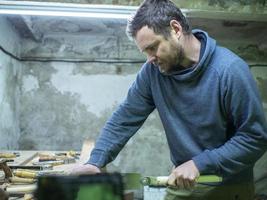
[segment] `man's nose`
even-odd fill
[[[153,63],[156,59],[156,56],[154,55],[147,55],[147,60],[149,63]]]

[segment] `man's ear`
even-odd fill
[[[178,21],[176,20],[171,20],[170,22],[170,26],[171,28],[175,33],[178,37],[179,39],[182,33],[182,27]]]

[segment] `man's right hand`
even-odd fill
[[[75,175],[92,174],[101,173],[101,170],[97,167],[93,165],[89,164],[76,164],[65,172],[70,175]]]

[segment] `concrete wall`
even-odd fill
[[[263,193],[267,195],[267,182],[266,177],[267,161],[266,163],[267,157],[267,153],[265,153],[261,159],[257,162],[254,168],[254,174],[256,193],[260,194]],[[264,66],[253,66],[251,69],[252,72],[257,82],[262,99],[265,113],[267,117],[267,64]]]
[[[106,121],[110,116],[112,112],[125,97],[129,87],[136,77],[136,73],[140,67],[138,64],[121,65],[109,64],[98,64],[94,63],[88,64],[60,63],[36,63],[28,62],[23,69],[23,75],[20,116],[21,132],[19,143],[19,149],[23,149],[72,150],[80,150],[82,143],[85,138],[95,140],[101,129]],[[164,174],[170,167],[168,151],[164,133],[159,119],[155,111],[149,118],[143,127],[137,134],[127,145],[116,160],[110,165],[110,169],[124,171],[136,171],[143,172],[147,174]],[[160,161],[167,164],[164,166],[156,164]],[[155,166],[152,170],[150,166]],[[119,66],[120,71],[116,70]]]
[[[19,127],[19,102],[20,96],[19,83],[21,76],[21,68],[22,64],[17,61],[9,56],[5,54],[0,49],[0,113],[0,149],[18,149],[18,139],[20,134]],[[0,44],[2,48],[9,49],[14,55],[18,55],[20,50],[20,42],[19,38],[16,33],[4,18],[0,18]]]
[[[18,141],[19,149],[58,150],[80,150],[85,137],[95,141],[104,124],[124,98],[137,73],[141,67],[142,63],[123,63],[119,60],[129,60],[145,60],[144,56],[140,53],[134,43],[129,41],[125,34],[125,21],[108,21],[83,19],[73,22],[69,19],[57,17],[55,21],[48,18],[33,19],[35,26],[40,26],[45,33],[40,41],[36,41],[23,38],[21,56],[25,59],[36,59],[41,58],[45,60],[58,60],[69,59],[73,62],[24,62],[21,85],[20,112],[20,127],[21,133]],[[171,167],[168,148],[163,129],[156,111],[149,118],[144,125],[126,146],[115,161],[108,166],[108,170],[123,171],[136,171],[144,174],[161,175],[167,174]],[[88,62],[75,62],[75,59],[83,60],[91,60]],[[96,63],[92,60],[103,60]],[[108,62],[116,59],[116,63]],[[82,20],[89,20],[89,22],[82,22]],[[159,166],[158,162],[165,163]],[[49,30],[55,31],[50,34]]]
[[[0,150],[12,150],[16,149],[25,150],[81,150],[82,143],[85,138],[95,140],[104,124],[118,105],[125,97],[129,88],[142,64],[104,63],[99,63],[35,62],[20,62],[0,50],[0,95],[1,99],[0,110],[1,124],[0,129],[1,141]],[[108,166],[109,170],[122,171],[135,171],[151,175],[166,174],[170,169],[169,152],[163,129],[156,111],[154,112],[138,132],[129,142],[115,161]],[[21,45],[24,53],[30,43],[26,44],[26,40],[20,40],[13,28],[6,19],[0,16],[1,46],[19,58]],[[89,51],[98,51],[99,58],[104,57],[109,49],[110,43],[106,43],[101,40],[91,39],[92,44],[87,42],[86,46],[90,47],[97,46]],[[123,44],[126,50],[122,52],[122,56],[127,52],[131,54],[138,53],[137,49],[129,48],[128,41]],[[65,40],[59,40],[58,47],[65,46]],[[38,49],[32,47],[31,51],[33,56]],[[51,51],[58,52],[56,48],[50,47]],[[84,52],[84,55],[89,54],[91,52]],[[71,49],[68,54],[73,55]],[[165,163],[159,166],[158,162]]]

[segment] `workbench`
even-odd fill
[[[19,156],[15,158],[13,162],[8,162],[8,165],[13,166],[30,166],[34,165],[32,163],[37,161],[38,159],[38,155],[41,154],[52,154],[52,155],[61,153],[65,153],[68,151],[0,151],[1,154],[1,152],[14,153],[14,152],[19,154]],[[90,153],[94,146],[94,143],[88,140],[85,140],[83,144],[82,148],[80,152],[76,152],[81,154],[74,164],[80,163],[83,164],[87,162],[89,158]],[[67,169],[72,167],[74,165],[72,164],[67,164],[63,165],[53,166],[53,170],[67,170]],[[125,191],[124,194],[124,199],[127,200],[133,200],[134,196],[133,191]],[[24,200],[24,198],[22,197],[11,197],[10,200]]]
[[[33,164],[37,162],[38,162],[39,156],[40,155],[50,155],[65,154],[69,153],[66,151],[0,151],[0,153],[13,154],[17,154],[17,157],[8,159],[7,165],[11,168],[21,166],[21,168],[26,167],[34,167],[38,168],[39,167]],[[84,162],[86,162],[88,158],[84,157],[80,159],[80,157],[76,157],[76,159],[73,159],[73,163],[71,164],[64,164],[56,166],[50,165],[42,165],[45,166],[44,169],[35,169],[35,171],[48,170],[52,171],[55,170],[57,171],[62,170],[62,171],[67,169],[73,166],[73,164]],[[21,197],[10,197],[9,199],[14,200],[12,199],[24,200],[23,195],[18,195]],[[3,183],[4,173],[1,169],[0,174],[0,181],[2,177],[2,181]],[[30,186],[35,185],[36,187],[36,183],[32,184],[20,184],[20,186]],[[13,184],[9,187],[12,188],[18,185]],[[80,154],[80,151],[75,153]]]

